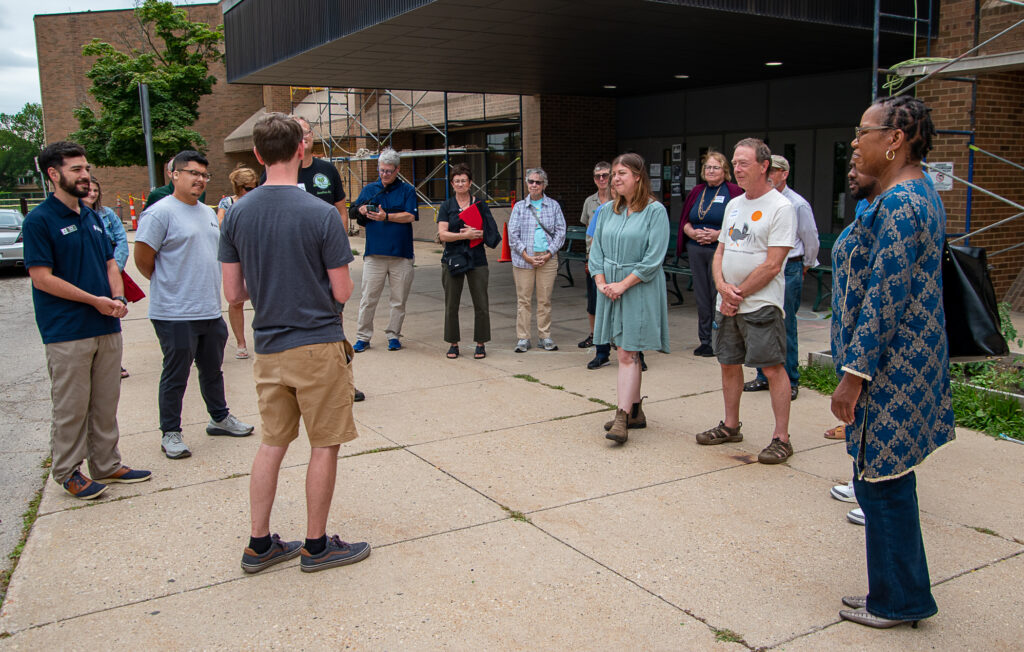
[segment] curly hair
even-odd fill
[[[884,113],[884,124],[901,131],[905,134],[909,149],[910,159],[914,161],[920,161],[926,156],[932,148],[932,141],[936,131],[930,115],[931,110],[923,101],[908,95],[899,95],[878,99],[872,105],[882,107]]]

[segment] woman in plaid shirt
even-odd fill
[[[549,179],[542,168],[532,168],[526,174],[528,197],[515,204],[508,223],[508,227],[514,279],[517,292],[517,343],[513,351],[520,353],[525,352],[530,348],[531,305],[535,287],[537,298],[537,324],[539,339],[538,345],[548,351],[554,351],[558,348],[551,338],[551,296],[557,274],[558,263],[557,252],[565,243],[566,223],[559,204],[543,194]]]

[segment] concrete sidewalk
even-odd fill
[[[369,398],[354,407],[361,437],[341,447],[329,532],[373,544],[374,554],[363,563],[310,575],[299,572],[297,559],[249,577],[238,566],[248,535],[248,475],[259,436],[242,439],[205,436],[207,417],[193,372],[183,413],[184,435],[193,457],[168,461],[161,452],[155,405],[161,356],[144,304],[133,305],[124,326],[125,364],[132,376],[123,382],[119,412],[124,463],[154,471],[153,482],[111,487],[97,503],[77,502],[48,480],[40,510],[0,614],[0,648],[19,649],[263,649],[628,649],[679,650],[765,648],[791,650],[1019,649],[1024,638],[1024,490],[1024,447],[960,429],[957,443],[932,457],[918,474],[924,536],[940,613],[915,629],[873,630],[838,620],[839,596],[866,592],[863,530],[844,519],[850,505],[829,498],[830,486],[850,479],[850,462],[842,444],[821,438],[833,423],[828,398],[803,388],[793,407],[791,434],[797,453],[787,465],[757,465],[756,453],[769,442],[772,424],[767,393],[743,395],[744,442],[703,448],[693,438],[723,416],[717,361],[696,357],[696,312],[690,292],[685,305],[670,307],[673,354],[648,353],[643,390],[649,425],[619,448],[604,438],[603,424],[615,399],[615,368],[585,369],[593,353],[575,347],[588,331],[580,265],[575,289],[556,285],[553,336],[561,351],[514,354],[515,293],[509,264],[491,264],[490,294],[493,335],[486,360],[474,361],[468,336],[459,360],[445,360],[438,245],[418,242],[416,275],[400,352],[386,351],[387,299],[381,298],[372,348],[356,356],[356,382]],[[301,436],[286,456],[271,528],[289,540],[303,537],[305,518],[303,485],[309,445]],[[224,362],[230,408],[241,419],[259,424],[250,360],[235,360],[232,339]],[[801,354],[827,348],[829,322],[801,312]],[[358,298],[354,296],[346,313],[346,331],[354,339]],[[472,335],[472,309],[464,292],[463,333]],[[361,259],[353,267],[358,289]]]

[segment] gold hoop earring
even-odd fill
[[[889,161],[893,161],[895,157],[895,154],[891,149],[886,151],[885,156],[886,160]]]

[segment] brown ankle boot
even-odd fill
[[[641,402],[633,403],[627,417],[627,429],[641,429],[646,428],[646,417],[642,409],[642,403],[646,396],[641,398]],[[614,419],[604,424],[604,429],[609,432],[614,423]]]
[[[615,418],[611,423],[611,425],[606,435],[607,438],[618,443],[625,443],[628,438],[628,432],[627,421],[630,413],[621,409],[617,409]]]

